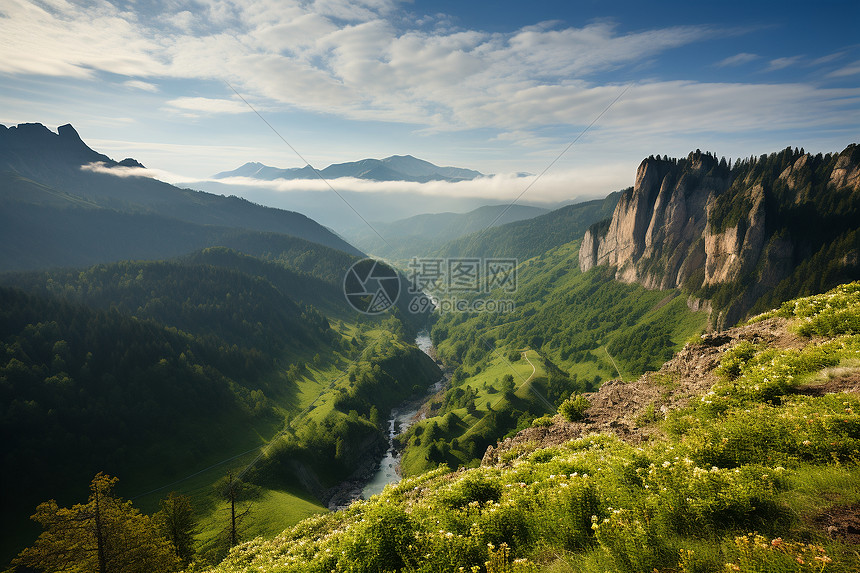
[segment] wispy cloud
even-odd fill
[[[396,29],[385,17],[400,3],[393,0],[318,0],[310,4],[296,0],[251,2],[240,0],[206,0],[193,21],[178,2],[171,14],[163,14],[150,23],[103,0],[96,0],[85,9],[67,3],[37,6],[18,0],[10,0],[4,34],[8,40],[0,45],[0,72],[94,78],[99,72],[132,76],[127,85],[145,90],[148,78],[228,79],[249,96],[292,107],[360,120],[382,119],[441,129],[465,129],[495,125],[492,108],[512,95],[517,101],[541,96],[541,88],[563,84],[572,89],[593,74],[637,64],[660,53],[711,37],[719,31],[702,26],[677,26],[622,34],[613,23],[599,22],[578,28],[549,23],[526,27],[507,34],[467,31]],[[240,113],[235,104],[206,98],[183,98],[166,102],[167,107],[189,113]],[[181,26],[165,26],[162,20],[172,14],[183,20]]]
[[[787,68],[799,64],[803,60],[803,56],[793,56],[791,57],[787,57],[777,58],[770,61],[765,71],[775,71]]]
[[[134,15],[120,10],[105,0],[96,0],[83,6],[62,2],[40,4],[17,0],[7,0],[2,9],[4,17],[0,24],[3,39],[0,43],[0,71],[15,74],[32,74],[83,78],[94,77],[100,70],[117,74],[144,77],[170,73],[158,56],[163,45],[142,31]]]
[[[840,51],[817,58],[811,61],[809,65],[816,66],[832,62],[841,58],[847,54],[843,51]]]
[[[860,61],[855,61],[853,63],[836,70],[828,74],[828,77],[835,78],[852,76],[855,75],[860,74]]]
[[[122,178],[136,177],[140,177],[158,180],[173,184],[187,180],[187,178],[177,174],[162,170],[143,167],[109,166],[102,162],[94,162],[80,166],[81,170],[96,173],[104,174]]]
[[[535,182],[536,175],[523,176],[515,173],[499,174],[460,182],[433,181],[424,183],[397,181],[375,181],[348,177],[332,179],[326,182],[319,179],[301,180],[277,180],[271,181],[242,177],[220,179],[192,180],[188,177],[162,170],[134,167],[108,166],[101,162],[82,165],[81,170],[124,178],[133,177],[146,177],[184,186],[193,186],[208,182],[235,189],[240,196],[243,189],[254,188],[284,193],[309,192],[331,193],[331,186],[339,192],[433,197],[462,199],[473,198],[497,201],[512,201],[521,195],[524,190]],[[603,196],[609,191],[619,189],[631,185],[634,174],[627,164],[618,164],[608,169],[604,166],[584,167],[553,172],[541,177],[536,184],[538,193],[531,194],[529,199],[550,203],[569,200],[578,197],[592,197]],[[576,188],[571,186],[571,181],[577,181]]]
[[[138,80],[131,80],[124,82],[124,85],[131,88],[148,92],[155,93],[159,92],[158,86],[152,83]]]
[[[352,178],[340,178],[331,180],[327,183],[319,180],[286,180],[264,181],[247,178],[233,178],[216,180],[216,182],[237,187],[256,187],[284,193],[314,191],[330,193],[329,183],[340,192],[371,193],[383,193],[392,195],[413,196],[417,195],[453,198],[477,198],[492,200],[512,201],[534,182],[536,175],[522,176],[518,174],[510,173],[477,178],[473,180],[456,182],[434,181],[423,183],[395,181],[374,181]],[[538,200],[549,203],[569,200],[576,197],[591,197],[604,196],[610,191],[623,188],[632,184],[634,173],[627,164],[619,164],[611,167],[601,166],[586,167],[552,172],[540,178],[533,188],[535,192],[529,194],[528,200]],[[576,187],[571,186],[571,181],[576,181]]]
[[[735,55],[724,59],[715,64],[716,67],[733,67],[742,65],[756,60],[760,58],[758,55],[750,53],[739,53]]]
[[[238,100],[228,99],[221,99],[198,97],[180,97],[166,102],[166,106],[174,111],[179,111],[193,116],[215,114],[236,114],[247,113],[251,111],[245,103]]]

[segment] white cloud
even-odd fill
[[[775,71],[787,68],[796,65],[801,62],[803,58],[800,56],[793,56],[791,57],[787,57],[777,58],[770,61],[766,71]]]
[[[835,78],[842,77],[846,77],[855,75],[860,74],[860,61],[855,61],[853,63],[836,70],[828,74],[828,77]]]
[[[108,2],[97,0],[82,8],[62,1],[42,6],[20,0],[8,0],[0,11],[4,17],[0,21],[0,72],[16,74],[35,74],[84,78],[93,77],[97,71],[108,71],[112,73],[142,77],[162,74],[168,71],[157,56],[161,48],[158,43],[147,38],[138,27],[134,15],[121,12]]]
[[[482,177],[469,181],[450,182],[444,181],[433,181],[424,183],[396,181],[375,181],[352,178],[340,178],[324,181],[319,179],[303,180],[283,180],[265,181],[251,178],[237,177],[210,181],[240,189],[251,187],[286,193],[312,191],[330,193],[332,187],[339,192],[368,193],[382,193],[394,195],[454,198],[477,198],[491,200],[512,201],[521,196],[524,190],[531,186],[525,200],[549,203],[569,200],[578,197],[592,197],[605,196],[608,192],[631,185],[635,174],[627,163],[582,167],[568,170],[551,172],[540,178],[536,175],[522,176],[511,173]]]
[[[715,64],[718,67],[730,67],[739,66],[759,59],[758,55],[750,53],[738,53],[736,55],[726,58]]]
[[[354,21],[366,21],[389,12],[399,3],[395,0],[314,0],[313,5],[314,11],[325,16],[329,16],[343,20]]]
[[[846,55],[844,51],[834,53],[830,54],[818,58],[809,63],[810,65],[817,66],[823,64],[829,63],[841,58]]]
[[[124,85],[131,88],[145,91],[155,93],[159,91],[158,86],[152,83],[147,82],[138,80],[130,80],[125,82],[124,81]]]
[[[155,179],[173,184],[188,180],[187,178],[167,171],[142,167],[112,166],[111,168],[102,162],[94,162],[81,166],[81,170],[90,172],[110,175],[122,178],[135,177],[141,177]]]
[[[166,14],[161,20],[168,25],[176,28],[185,32],[191,32],[195,23],[197,22],[199,17],[188,10],[184,10],[174,13]]]
[[[541,177],[534,175],[525,176],[509,173],[482,177],[469,181],[452,182],[434,181],[424,183],[396,181],[376,181],[352,178],[339,178],[326,181],[320,179],[267,181],[243,177],[236,177],[204,181],[238,189],[235,193],[240,194],[242,189],[255,188],[285,193],[298,192],[313,192],[330,193],[332,187],[338,192],[434,197],[458,199],[473,198],[497,201],[513,201],[518,198],[534,202],[554,203],[579,198],[604,196],[610,191],[623,188],[632,184],[635,173],[627,163],[588,166],[550,172]],[[146,177],[184,186],[195,186],[203,181],[163,170],[136,167],[108,166],[101,162],[81,166],[82,170],[124,178],[131,177]],[[522,198],[523,191],[530,187],[528,195]]]
[[[199,97],[180,97],[166,102],[167,106],[175,111],[179,111],[195,115],[222,114],[234,114],[247,113],[252,111],[245,103],[237,100],[227,99],[218,99]]]

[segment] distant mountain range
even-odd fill
[[[60,126],[56,134],[41,124],[23,124],[10,128],[0,125],[0,271],[86,265],[128,259],[154,259],[174,256],[215,245],[241,248],[237,240],[264,252],[274,253],[294,249],[312,251],[325,247],[360,257],[361,252],[317,222],[299,213],[262,206],[234,196],[229,197],[177,187],[146,177],[120,177],[104,172],[103,168],[143,167],[133,159],[116,161],[88,147],[71,125]],[[82,168],[89,165],[99,165],[97,170]]]
[[[347,177],[377,181],[405,181],[414,182],[445,181],[452,182],[470,180],[483,176],[480,172],[468,169],[453,167],[441,167],[409,155],[396,155],[381,159],[365,159],[357,161],[330,165],[318,171],[325,179],[333,179]],[[223,179],[233,177],[245,177],[270,181],[278,179],[294,180],[315,179],[319,177],[311,166],[283,169],[269,166],[256,162],[249,162],[234,170],[214,174],[213,179]]]

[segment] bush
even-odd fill
[[[381,504],[372,507],[365,515],[359,526],[355,527],[345,544],[341,569],[363,572],[395,571],[404,568],[403,558],[409,547],[415,540],[414,525],[410,517],[399,505]]]
[[[655,531],[651,517],[647,512],[628,509],[611,509],[609,516],[600,521],[595,517],[591,523],[601,547],[611,555],[619,570],[628,573],[636,573],[660,569],[662,565],[669,564],[674,560],[675,550],[668,545],[667,540]]]
[[[592,479],[585,477],[572,478],[570,480],[560,477],[557,485],[545,489],[539,494],[540,504],[531,513],[532,521],[530,528],[541,544],[557,549],[571,550],[581,550],[594,544],[594,532],[591,527],[591,516],[601,513],[598,495]]]
[[[454,484],[448,491],[443,493],[442,500],[445,505],[456,508],[461,508],[473,502],[483,504],[489,501],[496,502],[501,498],[502,488],[498,478],[476,471],[466,473],[466,476]]]
[[[580,394],[575,394],[561,404],[558,411],[562,414],[565,419],[572,422],[582,420],[586,411],[590,406],[589,400]]]
[[[756,533],[751,533],[735,537],[732,545],[727,552],[730,556],[731,561],[726,564],[726,571],[745,571],[774,573],[789,572],[821,572],[832,560],[827,554],[824,547],[817,545],[783,541],[780,537],[770,540]]]

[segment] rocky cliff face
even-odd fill
[[[596,265],[611,265],[617,267],[616,278],[627,283],[638,282],[650,288],[673,288],[679,286],[705,264],[704,240],[708,221],[707,206],[714,196],[724,192],[730,185],[730,172],[726,165],[720,166],[716,159],[709,155],[693,154],[681,166],[677,162],[653,158],[643,161],[638,168],[634,187],[623,194],[608,225],[592,227],[585,235],[580,252],[580,268],[585,271]]]
[[[713,327],[729,325],[741,318],[761,294],[790,275],[799,263],[833,238],[828,229],[810,229],[818,225],[828,228],[830,220],[849,215],[836,212],[860,204],[860,147],[853,145],[837,155],[813,156],[789,149],[771,156],[741,161],[733,167],[711,155],[696,152],[681,160],[650,158],[639,164],[634,187],[623,193],[610,220],[592,226],[584,236],[579,255],[579,268],[584,272],[597,265],[615,266],[617,280],[629,283],[636,282],[653,289],[684,287],[691,292],[713,290],[721,285],[745,283],[742,294],[712,317]],[[847,225],[857,230],[860,220]],[[846,262],[858,259],[849,253]],[[835,209],[833,201],[843,202]]]

